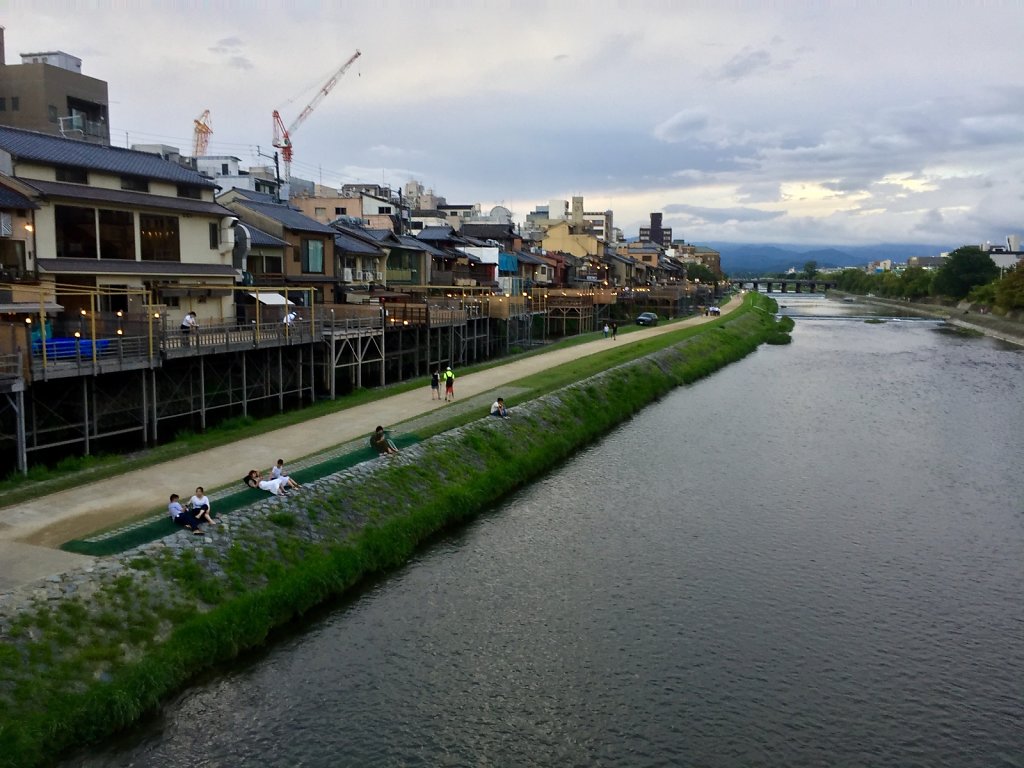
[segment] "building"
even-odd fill
[[[147,302],[195,310],[202,318],[219,319],[227,314],[236,273],[231,263],[235,219],[231,212],[214,202],[214,183],[197,172],[149,153],[94,144],[0,126],[0,187],[29,201],[34,206],[12,220],[12,234],[22,243],[5,249],[11,269],[23,280],[58,286],[56,298],[65,308],[77,305],[74,297],[61,298],[62,285],[88,290],[116,290],[134,295],[116,300],[124,305],[110,308],[133,312]]]
[[[240,167],[240,159],[234,156],[204,155],[194,158],[195,168],[204,175],[214,179],[222,192],[232,189],[238,189],[267,194],[277,198],[281,184],[276,178],[274,168],[258,167],[245,170]]]
[[[663,227],[662,222],[662,213],[650,213],[650,225],[646,227],[640,227],[639,232],[639,242],[651,242],[663,247],[667,247],[673,242],[672,229]]]
[[[22,64],[6,65],[3,30],[0,26],[0,124],[33,131],[107,145],[110,141],[107,82],[81,74],[81,59],[60,51],[37,52],[21,54]]]

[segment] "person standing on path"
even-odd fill
[[[454,388],[455,375],[449,365],[444,373],[445,389],[445,401],[453,400],[455,399]]]
[[[603,334],[606,339],[609,337],[610,329],[608,323],[605,323],[603,329]]]
[[[183,317],[180,328],[184,339],[184,344],[191,345],[191,337],[198,326],[196,314],[194,311],[190,311]]]
[[[431,374],[431,381],[430,385],[431,389],[431,400],[435,399],[440,400],[440,392],[439,388],[440,382],[440,370],[438,369]]]
[[[617,338],[617,328],[618,330],[617,322],[611,322],[611,338],[615,341]]]

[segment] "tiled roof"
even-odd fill
[[[520,251],[515,254],[520,263],[538,265],[547,265],[546,261],[532,254]]]
[[[260,247],[287,247],[289,243],[250,224],[239,221],[238,227],[243,227],[249,232],[250,238],[250,245]]]
[[[338,232],[335,236],[335,246],[346,252],[379,255],[383,252],[380,248],[346,232]]]
[[[79,200],[112,203],[137,207],[214,215],[219,217],[235,215],[232,211],[214,202],[146,193],[95,187],[69,183],[32,180],[23,180],[24,183],[40,191],[46,197],[75,199]]]
[[[0,126],[0,149],[21,160],[26,160],[48,165],[72,166],[115,174],[128,175],[188,184],[210,188],[217,186],[214,182],[195,171],[151,153],[101,145],[3,126]]]
[[[253,202],[261,202],[271,204],[280,204],[272,194],[254,191],[238,187],[227,190],[224,194],[231,192],[235,192],[237,196]]]
[[[36,260],[40,271],[52,274],[124,274],[157,276],[206,278],[211,277],[233,277],[237,275],[235,268],[229,265],[201,264],[161,261],[136,261],[115,259],[49,258],[40,258]]]
[[[267,203],[238,199],[236,203],[257,213],[280,223],[285,228],[293,231],[318,233],[332,236],[336,234],[336,230],[304,215],[299,211],[283,204]]]
[[[461,230],[464,235],[486,239],[503,239],[516,236],[508,224],[494,224],[472,223],[463,223]]]
[[[0,185],[0,208],[7,209],[33,209],[38,207],[33,201],[16,191],[7,187]]]
[[[420,240],[429,241],[459,239],[457,234],[450,227],[434,226],[424,228],[416,235]]]

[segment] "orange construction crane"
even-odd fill
[[[213,132],[209,109],[203,111],[201,115],[194,120],[193,158],[205,155],[208,145],[210,136]]]
[[[355,60],[361,56],[361,52],[357,50],[321,88],[309,103],[295,119],[290,126],[286,128],[278,111],[274,110],[273,114],[274,130],[273,146],[281,149],[281,153],[284,161],[284,181],[290,180],[290,172],[293,149],[291,136],[313,111],[323,98],[327,96]]]

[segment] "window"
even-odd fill
[[[314,207],[314,215],[319,217],[320,216],[326,216],[326,207]]]
[[[135,245],[134,216],[131,212],[100,209],[99,213],[100,259],[114,259],[135,260]]]
[[[322,274],[324,271],[324,244],[322,240],[303,239],[301,247],[301,268],[303,273],[309,273]]]
[[[221,174],[226,176],[229,172],[229,165],[226,163],[222,163],[221,166]]]
[[[169,261],[180,262],[179,223],[177,217],[140,214],[141,258],[145,261]]]
[[[0,97],[0,112],[5,112],[7,108],[6,105],[6,98],[4,97]]]
[[[142,192],[149,192],[149,183],[147,179],[139,177],[127,176],[122,176],[120,180],[121,188],[122,190]]]
[[[57,205],[54,209],[57,257],[97,259],[96,240],[96,209]]]
[[[391,206],[378,206],[378,214],[391,214],[392,212]]]
[[[246,266],[247,271],[255,276],[274,275],[281,275],[283,272],[283,258],[279,255],[269,255],[258,253],[250,253],[247,259]]]
[[[20,111],[20,98],[14,95],[11,99],[11,111]]]
[[[344,207],[335,207],[335,215],[346,215],[348,210]]]
[[[211,249],[218,249],[220,244],[219,229],[218,224],[215,222],[209,222],[209,241]]]
[[[48,105],[48,118],[49,122],[56,123],[58,122],[58,114],[57,107],[53,105]]]
[[[193,199],[202,199],[202,190],[200,187],[191,185],[179,184],[177,187],[177,196],[179,197]]]
[[[84,184],[88,184],[88,175],[86,169],[70,166],[56,167],[56,181]]]

